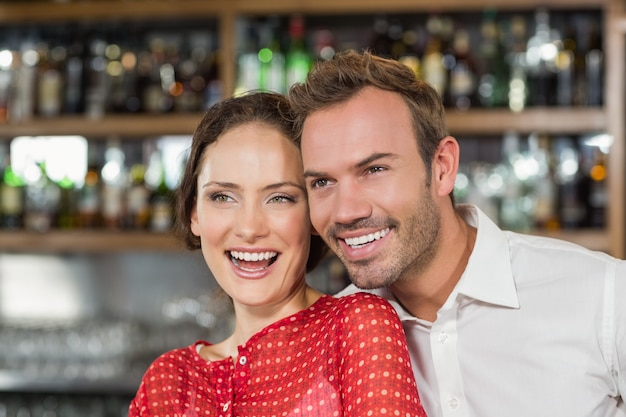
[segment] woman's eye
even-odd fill
[[[270,202],[278,203],[293,202],[296,200],[293,197],[285,195],[279,195],[272,197],[270,200]]]
[[[210,199],[213,201],[218,202],[227,202],[231,200],[231,199],[229,196],[225,194],[218,193],[216,194],[211,195]]]

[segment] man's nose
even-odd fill
[[[357,184],[351,183],[347,183],[339,186],[335,197],[332,217],[335,223],[349,224],[359,220],[367,218],[372,215],[372,207],[366,194]]]

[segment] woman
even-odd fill
[[[195,132],[189,159],[179,187],[177,229],[190,248],[199,248],[218,283],[232,299],[235,313],[235,327],[232,335],[219,343],[199,341],[188,347],[167,352],[155,360],[147,371],[129,410],[129,416],[379,416],[425,416],[417,392],[401,325],[391,306],[381,298],[360,293],[343,298],[335,298],[320,293],[305,284],[305,275],[326,254],[326,248],[311,230],[300,152],[293,139],[290,109],[284,96],[258,92],[223,101],[209,109]]]

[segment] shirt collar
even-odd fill
[[[519,302],[511,267],[511,258],[509,245],[505,233],[483,212],[475,206],[462,204],[457,206],[457,211],[467,223],[477,228],[476,241],[465,270],[457,286],[456,292],[483,302],[513,308],[519,308]]]

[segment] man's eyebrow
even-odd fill
[[[396,158],[397,155],[390,153],[375,153],[358,162],[355,166],[357,168],[362,168],[380,159],[389,157],[392,158]],[[305,170],[304,175],[305,178],[314,177],[324,177],[328,175],[324,172],[311,170]]]
[[[304,176],[305,178],[316,177],[322,177],[326,176],[326,174],[322,172],[318,171],[309,170],[305,170],[304,172]]]
[[[356,165],[357,168],[361,168],[368,165],[377,160],[388,157],[395,157],[395,155],[391,153],[375,153],[364,159],[358,163]]]

